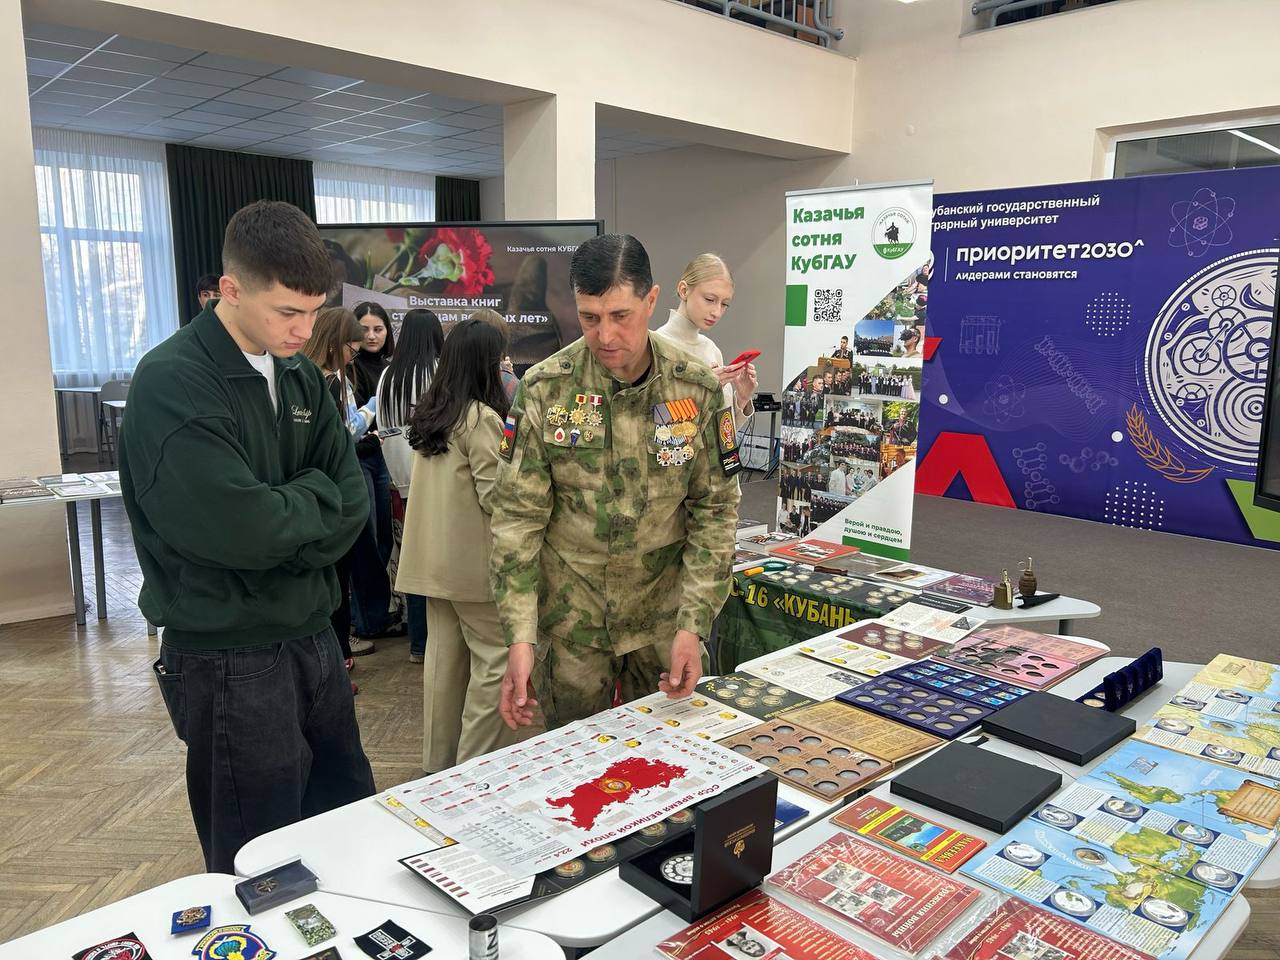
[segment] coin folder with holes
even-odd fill
[[[1001,739],[1078,764],[1086,764],[1135,733],[1136,721],[1120,714],[1097,709],[1056,695],[1038,692],[1021,699],[984,721],[984,730]]]
[[[891,793],[923,804],[999,834],[1004,834],[1062,786],[1062,774],[965,743],[955,741],[897,776],[890,784]]]

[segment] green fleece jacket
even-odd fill
[[[121,432],[119,464],[122,492],[144,578],[138,605],[151,622],[165,627],[164,641],[182,649],[227,649],[289,639],[322,631],[340,600],[333,564],[348,551],[367,518],[369,503],[366,485],[349,436],[330,397],[320,369],[302,356],[274,360],[279,410],[274,412],[265,379],[251,366],[210,305],[189,324],[149,352],[135,370]]]

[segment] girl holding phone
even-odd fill
[[[678,307],[671,310],[667,322],[655,332],[705,364],[717,375],[724,389],[726,405],[733,409],[736,425],[754,414],[753,396],[758,382],[755,365],[748,360],[726,366],[720,348],[706,335],[722,318],[730,305],[734,292],[734,284],[731,273],[722,258],[713,253],[703,253],[694,258],[685,268],[676,286],[680,302]]]

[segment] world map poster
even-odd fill
[[[665,725],[624,710],[611,710],[421,780],[413,793],[400,799],[416,807],[423,817],[471,851],[518,879],[558,866],[604,844],[611,843],[692,804],[763,772],[765,768],[715,743],[684,736]]]
[[[1020,823],[962,869],[961,873],[1066,917],[1159,960],[1185,960],[1230,902],[1226,894],[1054,829],[1029,820]]]

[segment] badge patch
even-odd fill
[[[499,453],[504,460],[511,462],[514,453],[516,436],[518,425],[518,418],[513,414],[508,414],[504,422],[502,438],[500,442]]]
[[[300,907],[285,913],[286,917],[302,937],[308,946],[316,946],[336,936],[336,929],[332,923],[320,913],[316,907],[310,904]]]
[[[736,442],[736,431],[732,409],[726,408],[717,415],[717,435],[718,451],[724,476],[731,477],[742,471],[742,467]]]
[[[393,922],[388,920],[370,932],[354,938],[357,945],[365,953],[376,960],[413,960],[431,953],[432,948]]]
[[[221,926],[212,930],[203,937],[192,950],[192,955],[201,960],[223,960],[234,957],[238,960],[268,960],[277,956],[276,952],[270,949],[260,937],[251,932],[249,925],[238,924]]]
[[[145,947],[132,931],[81,951],[74,954],[73,960],[153,960]]]
[[[211,908],[208,904],[204,906],[191,907],[173,913],[171,923],[171,933],[175,935],[205,929],[211,924]]]

